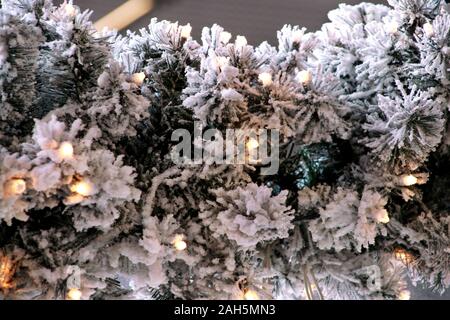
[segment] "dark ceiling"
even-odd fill
[[[285,24],[299,25],[312,30],[318,29],[327,19],[327,12],[337,7],[339,2],[344,2],[348,4],[354,4],[362,2],[357,0],[348,0],[342,1],[332,0],[211,0],[155,0],[156,4],[153,10],[147,15],[137,21],[128,28],[136,30],[147,26],[151,17],[173,21],[178,21],[183,24],[190,23],[193,27],[193,37],[199,38],[202,27],[218,23],[234,35],[245,35],[251,44],[256,44],[267,40],[273,45],[276,41],[276,32]],[[85,9],[94,9],[93,19],[98,19],[125,1],[122,0],[74,0],[74,3]],[[387,4],[387,0],[375,0],[370,2]]]

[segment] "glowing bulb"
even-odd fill
[[[392,21],[388,23],[387,22],[386,29],[390,34],[394,34],[398,32],[399,25],[398,24],[396,21]]]
[[[143,84],[146,77],[145,73],[143,72],[139,72],[141,73],[136,73],[131,76],[132,83],[133,81],[137,86],[141,86]]]
[[[385,224],[389,223],[390,219],[387,210],[383,209],[382,209],[375,213],[375,218],[377,222]]]
[[[58,155],[59,153],[60,158],[65,159],[70,159],[73,157],[74,151],[72,144],[69,142],[62,142],[58,150]]]
[[[246,46],[248,42],[247,43],[247,39],[243,36],[237,36],[236,39],[235,43],[236,47],[240,47],[239,48]]]
[[[230,41],[232,36],[231,33],[227,32],[222,32],[220,35],[219,39],[222,43],[226,44]]]
[[[259,74],[258,78],[260,82],[261,82],[264,87],[266,87],[272,84],[272,75],[270,73],[266,72]]]
[[[254,150],[258,148],[259,147],[259,143],[256,139],[252,138],[250,138],[246,144],[247,149],[250,150]]]
[[[177,251],[184,251],[187,247],[187,243],[182,239],[185,238],[181,235],[176,235],[175,238],[172,243]]]
[[[222,56],[217,58],[217,62],[220,68],[223,69],[227,64],[228,66],[228,59],[225,57]]]
[[[403,186],[412,186],[416,184],[417,184],[418,180],[414,175],[405,175],[401,177],[401,182]]]
[[[70,187],[70,190],[73,192],[86,197],[94,194],[94,186],[91,182],[86,180],[82,180],[82,181],[77,182]]]
[[[73,288],[69,290],[67,294],[67,299],[70,300],[81,300],[82,294],[82,293],[79,289],[75,288]]]
[[[430,37],[434,35],[434,32],[433,27],[431,23],[425,23],[423,26],[424,31],[427,36]]]
[[[257,293],[255,292],[257,291],[250,290],[246,290],[245,294],[244,295],[244,299],[247,300],[259,300],[259,297]]]
[[[0,288],[4,289],[8,289],[12,288],[13,284],[12,286],[11,280],[13,276],[14,270],[12,261],[7,257],[1,257],[0,260]]]
[[[410,300],[411,296],[411,294],[409,290],[403,290],[399,293],[398,298],[400,300]]]
[[[80,194],[76,193],[76,194],[71,195],[67,197],[64,201],[64,204],[67,205],[75,205],[80,203],[84,200],[84,196]]]
[[[75,16],[77,12],[75,7],[71,4],[69,3],[64,6],[64,9],[69,16],[73,17]]]
[[[26,190],[26,184],[25,180],[19,178],[15,178],[6,182],[4,187],[5,189],[5,193],[6,195],[10,195],[17,196],[23,194]]]
[[[310,83],[312,79],[312,75],[310,71],[304,70],[302,71],[300,71],[297,75],[297,79],[301,84],[305,85]]]
[[[292,34],[292,41],[295,43],[300,43],[303,36],[303,34],[302,30],[295,30]]]
[[[181,37],[185,39],[186,39],[190,38],[192,29],[192,26],[189,24],[186,25],[181,27]]]
[[[396,250],[395,248],[394,254],[395,258],[405,264],[409,264],[413,262],[414,260],[414,256],[402,248],[397,248]]]

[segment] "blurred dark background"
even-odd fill
[[[147,26],[151,17],[155,17],[185,24],[190,23],[193,27],[193,37],[199,39],[202,27],[211,26],[216,22],[234,35],[245,35],[251,44],[258,44],[266,39],[272,44],[276,44],[276,32],[285,24],[299,25],[307,28],[312,31],[320,28],[323,23],[327,21],[327,12],[337,7],[339,3],[356,4],[363,1],[356,0],[248,0],[154,0],[154,6],[152,11],[132,24],[128,28],[132,30],[136,30]],[[84,9],[94,9],[93,20],[97,20],[124,2],[124,0],[74,0],[74,3]],[[373,3],[387,4],[387,0],[372,0]]]
[[[272,45],[276,45],[276,31],[286,24],[298,25],[304,27],[311,31],[319,29],[324,22],[328,21],[327,14],[330,10],[337,8],[339,3],[356,4],[364,1],[352,0],[214,0],[154,0],[154,6],[150,12],[127,27],[132,30],[138,30],[148,25],[151,18],[155,17],[185,24],[190,23],[193,28],[192,36],[199,40],[202,26],[211,26],[216,22],[234,35],[245,35],[251,44],[258,44],[265,40],[269,41]],[[125,0],[74,0],[74,4],[84,9],[94,9],[92,20],[97,20],[125,2]],[[429,291],[411,287],[411,299],[450,299],[450,290],[447,290],[446,294],[442,296]],[[372,3],[387,4],[387,0],[371,0]],[[56,4],[64,1],[55,0]]]

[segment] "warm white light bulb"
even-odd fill
[[[246,37],[242,36],[237,36],[236,39],[235,43],[236,47],[240,47],[239,48],[246,46],[248,42],[247,41]]]
[[[400,300],[410,300],[411,296],[411,294],[409,290],[403,290],[399,293],[398,298]]]
[[[259,297],[257,293],[255,292],[257,291],[250,290],[246,290],[245,294],[244,295],[244,299],[247,300],[259,300]]]
[[[64,6],[64,10],[66,11],[67,15],[71,16],[71,17],[75,16],[77,12],[75,7],[71,4],[69,3]]]
[[[131,78],[132,82],[136,84],[137,86],[141,86],[143,84],[146,77],[145,73],[143,72],[139,72],[141,73],[136,73],[131,76]]]
[[[272,76],[271,74],[267,72],[262,72],[264,73],[259,74],[258,78],[260,82],[261,82],[264,87],[266,87],[272,84]]]
[[[70,195],[64,200],[64,204],[67,205],[75,205],[80,203],[84,200],[84,196],[80,194],[76,193],[71,195]]]
[[[82,294],[82,293],[79,289],[75,288],[73,288],[69,290],[67,294],[67,299],[70,300],[81,300]]]
[[[18,196],[22,194],[26,191],[26,184],[25,180],[19,178],[15,178],[6,182],[4,186],[6,196],[7,195]]]
[[[382,209],[375,213],[375,218],[377,222],[385,224],[389,223],[390,219],[387,210],[383,209]]]
[[[301,70],[297,75],[297,79],[300,83],[305,85],[310,83],[312,80],[312,75],[310,71],[306,70]]]
[[[221,33],[219,39],[222,43],[226,44],[230,41],[232,37],[231,33],[225,31]]]
[[[398,24],[396,21],[392,21],[388,23],[387,22],[386,28],[387,32],[391,33],[389,34],[394,34],[398,32],[399,25]]]
[[[190,38],[192,30],[192,26],[189,24],[186,25],[181,27],[181,37],[185,39],[186,39]]]
[[[256,139],[252,138],[250,138],[246,144],[247,149],[250,151],[250,150],[254,150],[258,148],[259,147],[259,143]]]
[[[291,37],[293,42],[296,43],[300,43],[303,36],[303,34],[302,30],[296,30],[292,32],[292,37]]]
[[[175,238],[172,243],[177,251],[183,251],[187,248],[187,244],[183,239],[185,238],[181,235],[176,235]]]
[[[401,177],[401,182],[403,186],[412,186],[416,184],[417,184],[418,180],[414,175],[405,175]]]
[[[217,62],[220,68],[222,69],[229,64],[229,62],[227,58],[222,56],[218,57],[217,58]]]
[[[430,23],[425,23],[423,26],[424,31],[427,36],[430,37],[434,35],[433,25]]]
[[[71,191],[78,194],[86,197],[94,194],[94,186],[90,181],[86,180],[81,180],[72,185],[70,188]]]
[[[60,158],[65,159],[72,159],[73,157],[74,152],[73,145],[69,142],[62,142],[59,147],[58,152]]]

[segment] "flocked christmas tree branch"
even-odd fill
[[[14,299],[407,299],[406,277],[442,293],[450,284],[450,176],[447,169],[450,154],[447,122],[450,88],[450,17],[445,2],[438,0],[389,0],[390,7],[365,3],[354,6],[343,5],[329,13],[329,21],[315,34],[289,24],[278,32],[278,48],[266,43],[251,47],[243,36],[234,37],[217,25],[203,29],[201,42],[190,38],[191,27],[154,19],[146,29],[120,36],[110,32],[96,32],[87,13],[68,2],[56,8],[49,0],[1,0],[0,17],[0,298]],[[244,146],[244,155],[263,147],[259,138],[269,131],[277,134],[270,137],[270,158],[277,162],[276,171],[264,175],[263,160],[243,157],[241,162],[226,162],[204,156],[216,148],[219,138],[235,131],[234,141]],[[193,161],[177,161],[173,154],[178,144],[174,132],[196,137],[188,143],[187,159],[201,147],[203,156]]]

